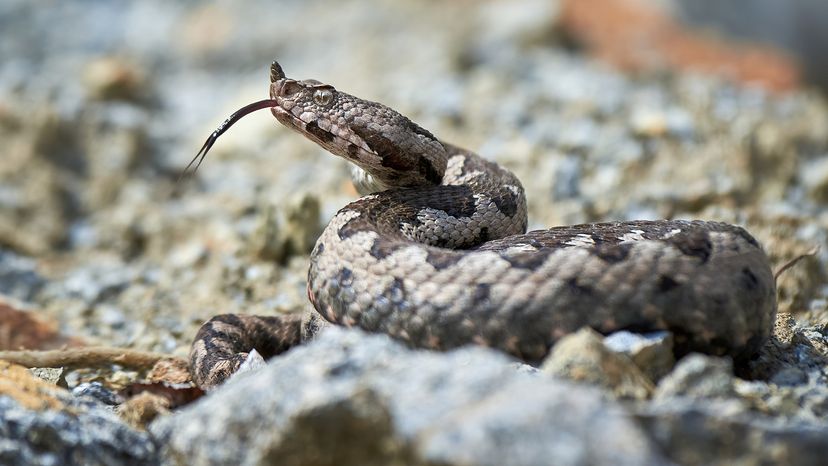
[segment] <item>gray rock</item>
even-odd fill
[[[114,406],[123,402],[122,397],[103,386],[100,382],[84,382],[73,388],[71,392],[73,396],[80,397],[89,397],[98,401],[106,405]]]
[[[530,0],[523,3],[520,8],[515,8],[514,4],[507,0],[500,0],[482,5],[479,10],[479,19],[487,32],[486,39],[499,43],[526,45],[548,41],[550,37],[555,31],[560,9],[560,2],[545,0]]]
[[[578,382],[582,382],[600,386],[610,391],[619,398],[647,399],[653,391],[653,383],[628,356],[611,350],[603,344],[603,336],[591,329],[585,328],[573,334],[563,337],[554,347],[541,366],[542,371]]]
[[[20,256],[0,248],[0,294],[4,294],[23,301],[31,301],[44,285],[44,279],[36,272],[36,264],[34,260]]]
[[[800,385],[808,381],[808,377],[806,372],[796,367],[787,367],[774,374],[774,375],[770,380],[771,383],[781,386],[791,386]]]
[[[664,464],[662,460],[620,407],[604,400],[598,391],[536,374],[520,373],[504,355],[482,348],[467,348],[444,354],[410,350],[386,337],[338,329],[327,329],[312,342],[275,359],[264,370],[233,381],[175,415],[157,421],[149,427],[160,443],[166,464],[206,465],[307,464],[367,465],[374,464],[468,465],[603,464]]]
[[[308,193],[298,196],[293,196],[286,207],[284,214],[284,224],[281,224],[275,207],[269,204],[262,206],[255,231],[253,233],[249,246],[252,253],[259,258],[266,260],[274,260],[284,264],[291,257],[303,254],[308,254],[312,249],[323,227],[320,223],[320,212],[321,206],[318,198]]]
[[[828,427],[824,423],[780,422],[764,416],[743,414],[739,402],[731,400],[714,400],[696,401],[685,398],[673,400],[670,404],[651,404],[640,407],[635,413],[641,424],[669,458],[679,464],[688,465],[774,464],[787,465],[823,465],[828,454]]]
[[[750,362],[748,374],[751,378],[769,380],[778,385],[796,385],[804,382],[808,379],[823,380],[823,370],[828,362],[828,352],[825,337],[821,334],[824,330],[822,325],[806,325],[798,324],[790,314],[778,314],[773,337],[768,341],[759,354],[758,358]]]
[[[749,405],[751,410],[789,420],[795,420],[813,423],[823,423],[828,413],[828,390],[817,376],[805,382],[798,381],[794,384],[781,383],[772,379],[769,383],[761,381],[744,381],[736,378],[735,389],[741,399]],[[786,368],[782,373],[789,372]]]
[[[87,401],[69,399],[65,401],[70,409],[37,411],[25,408],[8,396],[0,396],[0,464],[9,465],[148,465],[157,464],[156,449],[148,434],[128,427],[113,413],[100,405]]]
[[[824,159],[819,159],[804,166],[801,172],[803,185],[807,190],[809,195],[816,201],[822,203],[828,202],[828,160]]]
[[[828,358],[828,340],[824,333],[824,326],[812,326],[808,327],[802,328],[795,333],[794,342],[806,344],[811,347],[823,358]]]
[[[61,367],[56,368],[30,368],[29,372],[36,377],[47,382],[66,389],[67,385],[65,378],[65,369]]]
[[[260,355],[256,349],[252,349],[248,354],[247,358],[243,362],[238,368],[235,373],[232,374],[230,380],[238,378],[246,377],[248,374],[257,372],[267,365],[266,360]]]
[[[555,175],[556,182],[553,185],[552,192],[554,199],[559,200],[577,198],[580,192],[580,187],[579,185],[583,170],[583,162],[579,157],[571,155],[561,159],[556,170]]]
[[[657,381],[672,370],[676,360],[673,355],[673,335],[669,332],[663,331],[641,334],[624,331],[620,331],[607,336],[604,340],[604,345],[613,351],[624,354],[632,359],[635,364],[653,381]]]
[[[654,398],[664,400],[680,396],[694,398],[727,398],[733,396],[735,392],[732,361],[726,358],[721,358],[694,353],[687,356],[679,361],[674,370],[659,383],[655,390]]]
[[[136,271],[121,264],[106,264],[77,268],[71,271],[66,277],[62,283],[56,282],[50,283],[50,290],[57,296],[65,295],[78,298],[89,304],[93,304],[119,293],[128,286],[130,282],[136,279]]]

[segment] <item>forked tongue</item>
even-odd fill
[[[221,135],[226,132],[229,128],[243,117],[253,112],[260,110],[274,107],[278,105],[277,101],[273,99],[266,99],[249,104],[243,107],[232,114],[210,135],[194,158],[187,165],[178,180],[179,182],[188,175],[189,170],[195,162],[195,166],[192,170],[191,175],[197,171],[210,149]]]

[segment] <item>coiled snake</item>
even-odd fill
[[[769,336],[776,311],[775,282],[768,259],[757,241],[741,227],[715,222],[669,220],[602,223],[560,227],[526,233],[527,211],[522,184],[513,174],[471,152],[446,143],[388,107],[346,94],[318,81],[288,79],[276,61],[271,66],[270,98],[247,106],[232,115],[211,136],[191,163],[201,162],[217,138],[243,115],[269,107],[278,121],[355,165],[354,182],[363,197],[342,208],[326,227],[311,253],[307,292],[315,310],[308,316],[263,317],[231,315],[215,316],[200,329],[190,352],[190,367],[195,383],[210,388],[234,373],[253,348],[266,357],[285,350],[309,337],[322,321],[384,333],[417,347],[444,349],[475,343],[497,348],[529,362],[540,361],[558,338],[586,325],[604,333],[625,329],[640,331],[666,329],[674,332],[677,352],[699,351],[742,358],[752,356]]]

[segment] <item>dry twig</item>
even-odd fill
[[[136,369],[142,369],[151,368],[157,361],[165,359],[180,359],[166,354],[150,352],[114,347],[84,347],[59,350],[38,351],[32,350],[10,351],[0,351],[0,360],[4,360],[27,367],[97,367],[115,364],[125,367]]]

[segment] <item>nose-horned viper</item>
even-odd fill
[[[754,354],[770,334],[776,310],[775,284],[769,260],[756,240],[741,227],[716,222],[671,220],[601,223],[558,227],[526,233],[527,211],[522,184],[511,172],[467,150],[450,145],[388,107],[353,96],[318,81],[288,79],[277,62],[271,66],[270,98],[236,111],[210,138],[196,157],[200,162],[217,138],[238,119],[255,110],[269,108],[278,121],[355,165],[354,183],[364,196],[341,209],[326,227],[311,254],[307,291],[316,313],[303,323],[298,317],[216,316],[201,328],[192,347],[190,361],[194,381],[205,388],[216,385],[237,369],[252,348],[266,356],[277,354],[306,338],[316,319],[388,334],[415,347],[445,349],[473,343],[494,347],[527,361],[539,361],[559,338],[586,325],[604,333],[625,329],[641,331],[664,329],[674,332],[677,352],[698,351],[744,357]]]

